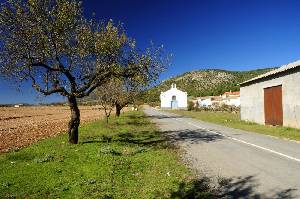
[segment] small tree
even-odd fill
[[[0,71],[3,76],[19,81],[17,82],[31,81],[33,87],[39,92],[45,95],[50,95],[56,93],[66,97],[69,103],[71,111],[71,119],[69,123],[69,143],[78,144],[78,129],[80,122],[80,112],[77,103],[77,99],[89,95],[92,91],[106,82],[113,77],[121,77],[146,76],[150,78],[159,74],[156,71],[163,66],[161,60],[157,57],[152,56],[150,48],[143,54],[138,53],[135,49],[135,41],[128,38],[120,26],[115,26],[111,21],[106,24],[102,23],[98,23],[94,20],[88,20],[83,17],[82,10],[80,2],[73,0],[31,0],[25,1],[11,0],[6,3],[2,4],[0,15],[0,40],[1,44],[0,51]]]
[[[118,90],[115,103],[116,112],[116,116],[119,117],[122,109],[129,104],[135,104],[133,103],[137,100],[137,96],[140,94],[141,86],[142,82],[141,82],[130,80],[126,79],[128,80],[119,81]]]
[[[115,108],[116,110],[116,116],[119,117],[122,109],[127,105],[134,102],[138,92],[134,90],[132,84],[130,87],[129,83],[125,83],[121,80],[116,78],[112,79],[108,82],[99,87],[91,94],[90,99],[95,100],[104,109],[107,120],[107,123],[113,109]]]
[[[192,111],[195,107],[194,108],[195,105],[193,101],[188,101],[187,109],[188,111]]]
[[[141,99],[143,91],[144,91],[156,82],[160,74],[165,68],[169,63],[170,59],[170,55],[163,56],[161,55],[165,55],[162,47],[158,48],[154,48],[153,43],[150,49],[149,47],[144,54],[140,54],[136,60],[138,60],[137,63],[144,64],[148,62],[151,63],[152,61],[154,65],[159,67],[154,67],[151,71],[133,76],[129,77],[122,77],[117,80],[115,86],[115,90],[118,92],[115,92],[116,96],[115,106],[116,108],[116,116],[119,117],[122,109],[129,104],[135,104],[137,100]]]
[[[117,99],[118,87],[116,87],[115,83],[117,83],[113,80],[111,80],[105,84],[102,85],[96,89],[94,93],[97,103],[100,104],[103,109],[104,109],[106,117],[106,122],[108,123],[109,118],[114,107]]]

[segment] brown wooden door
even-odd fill
[[[265,124],[271,124],[269,125],[273,124],[273,112],[272,97],[273,99],[272,92],[272,88],[265,88],[264,91],[264,106],[265,120]]]
[[[265,124],[276,125],[282,125],[283,123],[283,118],[282,99],[282,86],[274,86],[276,87],[265,88],[264,91],[264,100],[265,120]]]
[[[283,116],[282,99],[282,86],[275,86],[277,87],[273,87],[272,92],[273,90],[273,105],[274,125],[283,125]]]

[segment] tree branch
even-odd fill
[[[36,63],[35,63],[30,64],[34,67],[41,67],[46,69],[50,71],[57,72],[58,72],[62,71],[58,68],[53,68],[42,62],[38,62]]]
[[[46,90],[41,88],[41,86],[39,86],[36,82],[35,78],[31,75],[29,74],[27,75],[31,78],[32,82],[32,87],[36,89],[39,93],[40,92],[45,95],[50,95],[54,93],[59,93],[64,96],[66,96],[66,97],[70,95],[63,87],[55,87],[49,90],[47,88]]]

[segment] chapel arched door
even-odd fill
[[[178,102],[175,95],[173,97],[172,95],[171,108],[172,109],[178,109]]]

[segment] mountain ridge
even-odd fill
[[[267,68],[259,69],[244,71],[235,71],[213,68],[215,69],[204,69],[189,71],[179,75],[161,81],[158,85],[151,88],[144,93],[143,97],[145,102],[158,102],[160,93],[165,91],[169,89],[172,83],[176,84],[178,89],[187,92],[189,97],[194,97],[214,95],[219,95],[227,91],[239,91],[239,84],[245,81],[274,69],[276,68]]]

